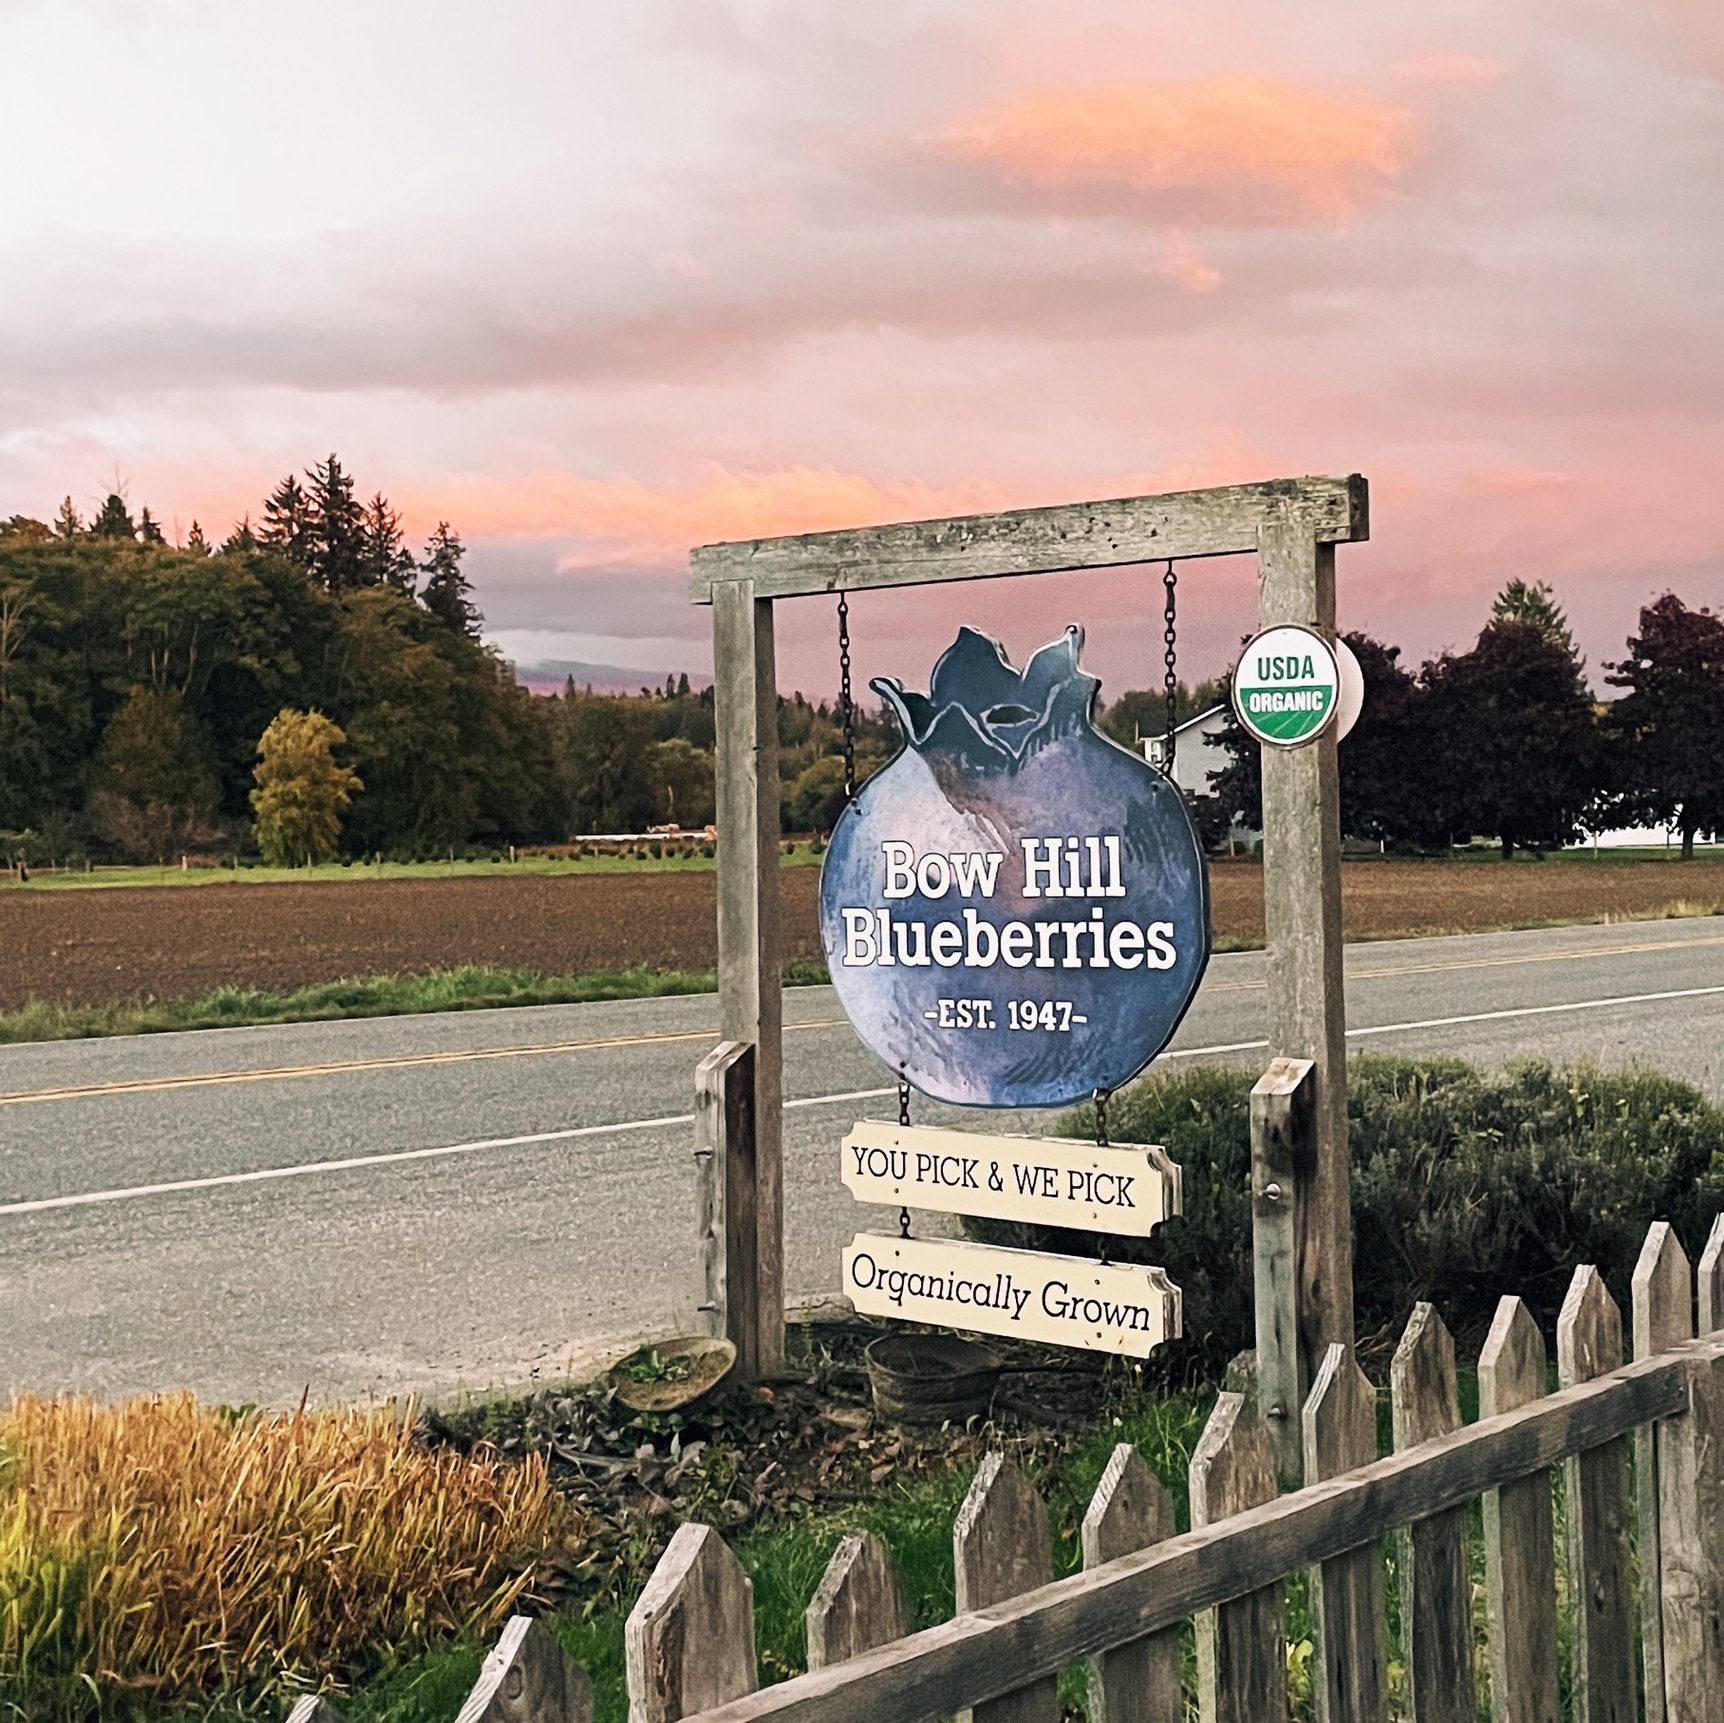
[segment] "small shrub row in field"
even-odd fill
[[[236,1694],[253,1702],[379,1655],[415,1652],[455,1633],[490,1633],[528,1586],[536,1560],[571,1534],[573,1523],[538,1458],[504,1465],[486,1449],[471,1455],[426,1451],[399,1419],[381,1410],[228,1415],[181,1394],[105,1407],[80,1399],[21,1399],[0,1417],[0,1693],[16,1715],[44,1721],[123,1717]]]
[[[1669,1219],[1693,1257],[1724,1200],[1724,1113],[1688,1084],[1658,1074],[1524,1061],[1490,1072],[1453,1060],[1367,1056],[1349,1067],[1356,1308],[1359,1333],[1397,1335],[1416,1300],[1433,1302],[1460,1338],[1479,1340],[1502,1292],[1522,1295],[1550,1333],[1574,1265],[1595,1263],[1626,1309],[1633,1264],[1651,1218]],[[1185,1338],[1160,1356],[1160,1366],[1175,1377],[1212,1378],[1235,1353],[1253,1344],[1248,1071],[1195,1067],[1142,1082],[1114,1098],[1109,1122],[1112,1140],[1160,1143],[1183,1168],[1184,1213],[1148,1240],[1115,1240],[1115,1260],[1161,1262],[1184,1295]],[[1086,1255],[1094,1253],[1093,1235],[1016,1224],[970,1220],[965,1227],[977,1238]],[[1094,1114],[1083,1107],[1062,1122],[1067,1133],[1088,1135]]]

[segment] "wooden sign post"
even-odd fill
[[[1259,625],[1298,624],[1335,638],[1334,545],[1368,538],[1368,489],[1361,475],[1274,480],[1248,485],[705,546],[692,552],[691,600],[714,608],[721,1036],[754,1047],[753,1324],[762,1338],[757,1369],[766,1376],[783,1367],[781,982],[778,931],[779,796],[772,607],[779,598],[1240,554],[1259,558]],[[1302,1384],[1330,1342],[1353,1340],[1339,883],[1338,780],[1333,728],[1301,749],[1268,751],[1263,764],[1270,1038],[1275,1056],[1312,1061],[1313,1104],[1309,1154],[1297,1157],[1292,1210],[1301,1259],[1293,1277],[1259,1276],[1259,1286],[1291,1282],[1297,1308],[1283,1313],[1282,1331],[1297,1336]],[[735,1266],[712,1279],[735,1289]],[[726,1313],[715,1310],[710,1321],[723,1333]]]

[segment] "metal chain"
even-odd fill
[[[910,1085],[907,1079],[902,1073],[902,1067],[898,1084],[899,1126],[905,1128],[910,1127]],[[906,1239],[910,1238],[911,1222],[910,1213],[907,1206],[902,1206],[899,1215],[900,1236]]]
[[[1098,1088],[1093,1093],[1095,1120],[1095,1131],[1097,1146],[1104,1149],[1109,1148],[1108,1121],[1108,1106],[1111,1092]],[[1104,1233],[1098,1235],[1097,1245],[1100,1261],[1105,1267],[1110,1261],[1108,1236]]]
[[[838,599],[838,627],[840,682],[840,700],[844,777],[844,797],[846,806],[853,800],[856,792],[855,767],[855,732],[847,593],[841,590]]]
[[[1166,726],[1163,770],[1171,780],[1174,775],[1178,694],[1177,667],[1176,593],[1177,575],[1174,562],[1169,558],[1163,577],[1165,595],[1164,612],[1164,681],[1166,705]]]

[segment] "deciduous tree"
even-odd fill
[[[1640,611],[1638,633],[1627,640],[1628,656],[1607,667],[1607,683],[1629,691],[1607,709],[1607,729],[1617,752],[1615,776],[1620,790],[1620,806],[1634,818],[1676,825],[1681,834],[1683,859],[1692,859],[1695,834],[1724,829],[1724,620],[1707,609],[1690,610],[1674,593],[1668,593]]]
[[[1483,832],[1497,835],[1505,859],[1517,848],[1550,849],[1574,840],[1601,797],[1603,770],[1601,740],[1592,700],[1576,679],[1576,659],[1560,638],[1534,620],[1492,618],[1468,654],[1446,654],[1424,667],[1421,678],[1426,739],[1418,754],[1432,766],[1430,793],[1434,821],[1455,842]]]
[[[1360,718],[1338,749],[1342,829],[1347,836],[1392,842],[1432,843],[1446,841],[1440,820],[1433,815],[1431,763],[1428,749],[1420,745],[1421,691],[1415,677],[1399,664],[1400,649],[1354,631],[1343,636],[1359,661],[1365,692]],[[1240,725],[1229,702],[1223,721],[1214,732],[1233,759],[1214,779],[1213,789],[1225,813],[1249,826],[1261,826],[1261,745]]]
[[[132,687],[104,730],[95,763],[89,813],[96,831],[134,861],[159,861],[216,836],[211,824],[219,793],[206,738],[177,689],[139,685]]]
[[[285,708],[260,738],[253,793],[254,831],[260,852],[272,865],[299,866],[326,860],[336,852],[342,816],[354,795],[365,787],[356,773],[337,762],[333,751],[347,740],[342,730],[322,713]]]

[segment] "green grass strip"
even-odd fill
[[[242,865],[215,865],[202,861],[192,866],[103,866],[92,871],[34,866],[27,882],[0,875],[0,890],[53,891],[151,887],[177,888],[253,884],[428,880],[456,878],[501,880],[521,877],[714,871],[716,860],[702,848],[664,847],[660,854],[644,843],[629,851],[596,851],[578,856],[521,855],[514,861],[459,858],[421,862],[365,861],[330,862],[306,867],[277,867],[249,861]],[[781,867],[818,866],[825,846],[787,840],[781,846]]]
[[[0,1044],[409,1014],[710,993],[717,989],[714,970],[667,970],[642,967],[550,976],[527,969],[467,964],[418,974],[346,978],[288,991],[221,986],[189,1001],[140,1000],[97,1006],[62,1005],[38,1000],[0,1015]],[[799,959],[784,966],[784,981],[789,986],[823,984],[829,979],[823,962]]]

